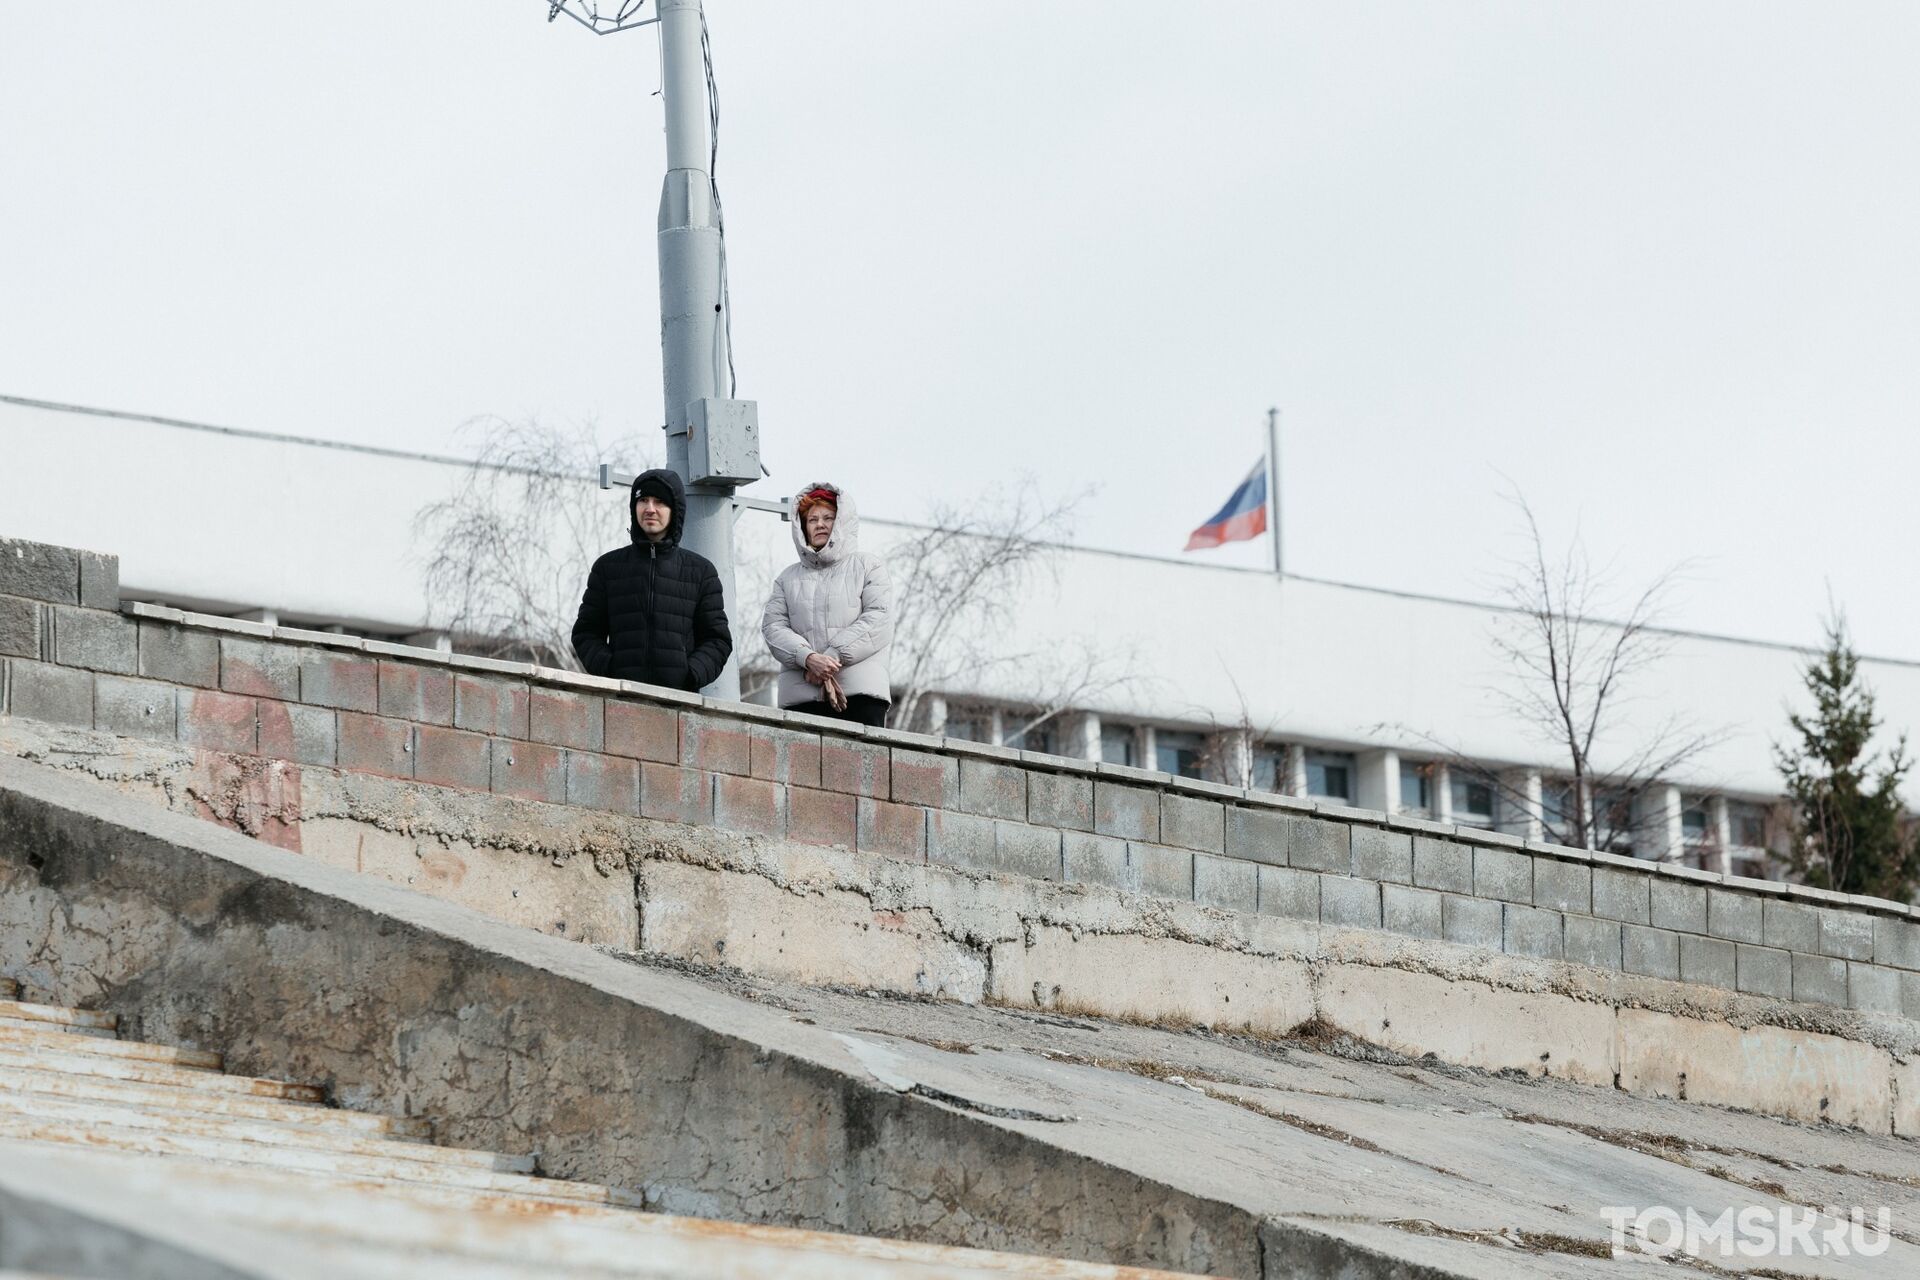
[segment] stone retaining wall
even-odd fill
[[[549,933],[812,981],[846,982],[948,997],[1277,1032],[1313,1018],[1403,1052],[1906,1133],[1919,1130],[1920,927],[1907,906],[1667,866],[1126,768],[854,725],[552,670],[135,604],[113,611],[113,558],[0,541],[0,714],[0,750],[156,779],[168,802],[319,859],[392,878]],[[196,781],[176,794],[163,776],[190,766]]]
[[[1920,925],[1907,905],[1713,873],[1123,767],[845,723],[532,666],[135,604],[118,613],[116,558],[40,544],[0,542],[0,713],[307,766],[339,769],[1010,875],[1101,885],[1179,901],[1393,933],[1781,999],[1920,1018]]]

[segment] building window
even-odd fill
[[[1312,796],[1351,801],[1354,770],[1354,757],[1348,753],[1308,751],[1306,755],[1307,793]]]
[[[1285,793],[1288,781],[1288,766],[1286,748],[1276,745],[1256,744],[1252,750],[1251,773],[1251,785],[1254,789],[1275,793]]]
[[[1040,724],[1007,734],[1004,744],[1008,747],[1047,754],[1061,754],[1059,736],[1055,730],[1055,720],[1050,719]]]
[[[1495,798],[1493,786],[1487,780],[1470,777],[1450,777],[1449,794],[1452,820],[1457,824],[1481,828],[1492,828],[1495,818]]]
[[[1160,730],[1155,733],[1156,767],[1160,772],[1191,778],[1201,778],[1206,755],[1206,745],[1201,735],[1195,733]]]
[[[1683,798],[1681,820],[1683,843],[1690,848],[1702,848],[1714,844],[1713,826],[1707,803],[1703,798]]]
[[[1403,812],[1422,814],[1430,813],[1432,806],[1431,785],[1432,765],[1428,763],[1417,763],[1402,761],[1400,765],[1399,789],[1400,795],[1400,807]]]
[[[1138,767],[1138,735],[1135,726],[1103,722],[1101,726],[1101,758],[1104,762],[1124,766]]]
[[[982,743],[989,742],[991,737],[991,713],[984,709],[973,707],[950,707],[946,719],[944,733],[947,737]]]
[[[1635,827],[1632,798],[1628,792],[1617,789],[1595,789],[1593,801],[1593,845],[1608,852],[1631,854],[1633,850]]]
[[[1739,848],[1762,849],[1767,848],[1767,811],[1764,806],[1748,802],[1729,802],[1728,809],[1731,843]]]

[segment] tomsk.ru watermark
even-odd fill
[[[1682,1254],[1700,1258],[1778,1258],[1794,1256],[1878,1257],[1891,1246],[1891,1211],[1885,1206],[1874,1211],[1871,1221],[1862,1207],[1751,1206],[1739,1209],[1728,1208],[1709,1218],[1690,1207],[1680,1211],[1669,1207],[1603,1207],[1599,1213],[1611,1225],[1615,1257],[1638,1252],[1663,1257]]]

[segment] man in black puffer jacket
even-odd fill
[[[701,555],[678,546],[685,522],[686,499],[682,479],[672,470],[654,469],[635,477],[631,492],[631,545],[607,552],[592,565],[572,635],[574,649],[588,673],[695,692],[717,678],[733,650],[721,585],[713,565]]]

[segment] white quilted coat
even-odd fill
[[[837,486],[816,484],[803,487],[801,494],[823,486],[837,495],[835,524],[827,544],[817,552],[806,545],[803,521],[796,515],[791,526],[799,562],[780,572],[763,613],[762,634],[781,667],[776,698],[782,708],[825,698],[821,687],[805,681],[804,664],[809,653],[831,653],[843,664],[837,679],[847,696],[862,694],[891,701],[888,663],[893,629],[892,585],[884,564],[875,556],[857,551],[859,517],[852,498]]]

